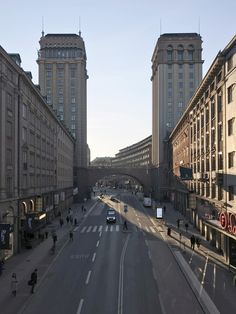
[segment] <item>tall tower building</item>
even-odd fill
[[[152,83],[152,164],[165,172],[158,173],[158,177],[166,177],[165,171],[170,171],[167,168],[167,147],[166,143],[169,135],[175,126],[182,114],[188,102],[194,93],[202,79],[202,43],[201,36],[196,33],[171,33],[161,35],[158,40],[152,58],[152,75],[151,79]],[[162,180],[161,184],[165,184]]]
[[[85,45],[80,33],[78,34],[49,34],[45,35],[43,31],[39,42],[40,46],[37,62],[39,67],[39,83],[42,95],[46,96],[48,105],[57,110],[60,120],[64,122],[67,127],[76,139],[75,156],[75,166],[80,167],[85,167],[88,165],[87,160],[87,85],[86,54]]]

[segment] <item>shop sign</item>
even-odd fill
[[[236,235],[236,214],[229,212],[221,212],[219,218],[221,226],[225,231],[227,231],[232,234]]]
[[[0,224],[0,249],[6,249],[6,250],[10,249],[10,235],[9,237],[11,230],[11,225],[9,224]]]

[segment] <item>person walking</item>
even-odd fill
[[[197,237],[196,239],[196,243],[198,250],[200,248],[201,240],[201,239]]]
[[[71,241],[73,241],[73,233],[72,229],[69,233],[70,242]]]
[[[35,285],[37,284],[37,269],[35,269],[31,274],[31,278],[29,284],[30,282],[31,288],[31,294],[35,293],[34,292]]]
[[[191,245],[191,249],[194,250],[195,246],[196,240],[194,235],[192,235],[190,239]]]
[[[78,219],[74,218],[74,225],[77,226],[77,220]]]
[[[67,214],[66,219],[68,225],[69,222],[69,216]]]
[[[12,295],[16,297],[17,289],[18,285],[17,276],[16,278],[16,273],[12,273],[11,282],[11,291]]]
[[[128,230],[127,221],[125,220],[124,219],[123,230]]]
[[[60,226],[62,227],[64,223],[64,222],[63,218],[60,218]]]
[[[180,224],[180,219],[178,217],[177,222],[177,226],[179,230]]]
[[[186,234],[188,231],[188,227],[189,227],[187,222],[186,221],[185,226]]]

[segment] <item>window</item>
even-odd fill
[[[12,165],[12,150],[11,149],[7,149],[6,152],[6,161],[7,165]]]
[[[76,107],[74,106],[71,107],[71,112],[74,112],[72,113],[76,112]]]
[[[193,51],[191,50],[189,51],[188,52],[188,59],[189,61],[193,61]]]
[[[26,141],[27,137],[27,130],[24,126],[22,129],[22,140],[25,141]]]
[[[183,73],[178,73],[178,77],[179,79],[183,79]]]
[[[177,60],[179,61],[183,61],[183,51],[178,50],[180,51],[177,52]]]
[[[7,94],[7,104],[11,109],[12,107],[12,95],[8,93]]]
[[[189,78],[192,79],[194,78],[193,72],[189,72]]]
[[[193,70],[194,66],[193,64],[189,64],[189,69],[192,70]]]
[[[172,70],[172,65],[170,64],[168,64],[168,70]]]
[[[228,154],[228,167],[230,168],[234,167],[234,156],[235,152],[231,152],[229,153]]]
[[[172,82],[168,82],[168,88],[170,88],[171,90],[172,86]]]
[[[75,124],[71,124],[71,130],[75,130]]]
[[[232,185],[228,186],[228,197],[229,201],[235,200],[234,199],[234,187],[235,186]]]
[[[76,76],[76,69],[71,69],[70,74],[71,78],[75,78]]]
[[[179,82],[178,86],[179,84],[179,88],[183,88],[183,82]]]
[[[189,82],[189,87],[192,88],[194,87],[194,83],[192,82],[193,81]]]
[[[52,76],[52,71],[46,71],[46,76],[47,78],[51,78]]]
[[[64,109],[62,105],[61,104],[58,108],[58,111],[61,113],[63,113]]]
[[[72,115],[71,118],[72,121],[75,121],[75,115]]]
[[[172,73],[168,73],[168,79],[172,79]]]
[[[27,108],[26,104],[23,103],[22,108],[22,117],[26,119],[27,115],[26,117],[27,112]]]
[[[228,121],[228,136],[233,135],[233,130],[234,122],[234,118],[233,118],[229,120]]]
[[[167,53],[167,61],[172,61],[173,57],[173,52],[168,50]]]
[[[7,137],[10,137],[11,139],[13,132],[13,126],[11,122],[9,121],[7,121],[6,128],[6,133]]]
[[[227,96],[228,100],[228,104],[229,103],[233,101],[233,85],[232,85],[228,87],[227,92],[228,98]]]
[[[217,96],[217,106],[218,112],[221,112],[222,110],[222,97],[219,93]]]
[[[227,65],[228,71],[230,71],[232,69],[233,65],[233,54],[228,60]]]
[[[72,97],[71,99],[71,103],[75,103],[76,101],[75,97]]]

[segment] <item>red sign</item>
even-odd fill
[[[236,214],[229,212],[221,212],[219,218],[222,228],[232,234],[236,235]]]

